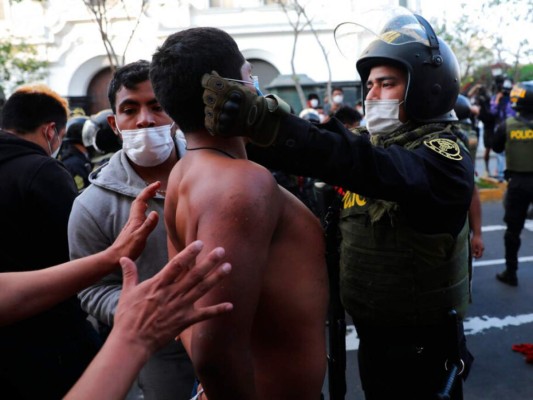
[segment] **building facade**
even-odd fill
[[[223,29],[234,37],[244,56],[254,64],[254,73],[259,76],[261,86],[266,92],[273,89],[270,85],[280,75],[292,76],[293,70],[308,81],[310,90],[323,88],[325,82],[355,82],[359,80],[353,60],[348,59],[338,50],[334,37],[334,29],[339,23],[353,21],[368,7],[403,5],[416,12],[420,9],[420,1],[375,0],[370,4],[361,0],[298,0],[311,23],[306,25],[302,14],[298,23],[297,14],[289,9],[294,0],[285,0],[287,11],[274,0],[145,0],[146,6],[141,10],[142,0],[106,0],[106,24],[104,28],[121,64],[141,59],[150,59],[152,54],[168,35],[188,27],[211,26]],[[97,4],[103,0],[24,0],[15,3],[8,0],[0,0],[0,39],[19,38],[36,46],[41,57],[49,62],[49,72],[44,82],[71,101],[71,106],[82,106],[89,115],[107,107],[106,92],[111,73],[111,62],[107,54],[98,24],[85,3]],[[362,35],[354,41],[354,51],[359,54],[371,37]],[[297,43],[293,54],[295,30],[299,31]]]

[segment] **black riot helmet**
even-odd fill
[[[66,128],[66,132],[64,137],[63,142],[77,143],[85,145],[86,147],[90,145],[90,143],[83,142],[82,133],[85,123],[90,119],[86,116],[77,116],[71,118],[67,121]]]
[[[391,65],[405,70],[407,74],[407,86],[404,101],[407,118],[420,122],[451,121],[456,120],[453,110],[460,88],[460,76],[459,67],[456,57],[448,45],[441,39],[437,37],[432,27],[423,17],[413,14],[404,7],[390,7],[381,11],[387,18],[382,17],[379,28],[369,30],[365,25],[349,23],[341,24],[335,29],[335,37],[340,50],[344,53],[337,36],[351,36],[345,33],[348,29],[338,29],[345,25],[357,25],[366,29],[374,39],[362,53],[356,63],[356,67],[361,79],[363,90],[363,98],[366,98],[366,82],[373,67],[383,65]],[[358,27],[360,37],[362,32]]]
[[[112,109],[105,109],[92,116],[89,121],[85,124],[82,134],[84,143],[86,142],[91,144],[98,153],[112,153],[121,149],[122,147],[121,141],[111,128],[107,120],[108,116],[113,114]]]
[[[459,121],[464,120],[470,118],[471,112],[471,103],[469,99],[465,96],[461,94],[459,94],[456,101],[454,108],[454,110]]]
[[[510,99],[512,108],[519,112],[525,112],[529,114],[533,113],[533,81],[524,81],[516,84],[513,88],[510,93]]]

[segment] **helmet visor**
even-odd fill
[[[363,42],[368,43],[377,39],[392,45],[401,45],[417,42],[429,47],[430,43],[426,30],[413,13],[404,7],[382,7],[384,8],[373,9],[362,13],[352,22],[345,22],[338,25],[335,29],[334,34],[336,45],[343,56],[354,62],[359,58],[358,49],[363,48]]]

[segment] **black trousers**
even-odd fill
[[[366,400],[383,400],[395,398],[404,398],[412,400],[422,400],[435,399],[437,394],[442,392],[449,373],[446,368],[451,365],[445,361],[450,357],[450,339],[446,334],[446,326],[437,326],[387,328],[357,324],[356,326],[360,341],[358,357],[360,376]],[[466,343],[461,323],[458,330],[459,340],[461,344],[461,355],[466,367],[460,378],[456,379],[453,389],[451,399],[456,400],[462,400],[462,380],[466,378],[473,358],[466,348]]]
[[[518,254],[521,244],[520,236],[526,219],[529,205],[533,202],[533,173],[521,174],[510,172],[509,179],[504,204],[505,209],[504,220],[507,226],[504,236],[505,252],[506,268],[511,271],[516,271],[518,267]]]

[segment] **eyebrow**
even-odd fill
[[[127,98],[128,99],[123,100],[118,106],[121,107],[131,105],[140,105],[140,103],[139,101]],[[154,98],[147,102],[148,105],[151,105],[158,104],[158,100],[155,98]]]

